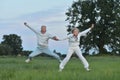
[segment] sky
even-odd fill
[[[47,27],[47,31],[53,35],[58,36],[58,38],[62,38],[66,37],[67,33],[66,28],[67,30],[66,25],[69,24],[65,21],[66,17],[65,13],[70,6],[72,5],[73,1],[74,0],[0,0],[0,43],[2,40],[3,35],[16,34],[19,36],[21,36],[22,41],[22,45],[25,51],[26,50],[35,50],[36,46],[37,48],[36,36],[33,32],[23,25],[24,22],[26,22],[33,28],[38,31],[40,31],[40,26],[42,25],[46,25]],[[50,40],[49,42],[49,46],[51,51],[55,49],[56,50],[59,52],[63,53],[61,54],[66,54],[68,46],[68,41],[56,41]]]

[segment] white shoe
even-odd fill
[[[30,61],[30,59],[25,60],[26,63],[29,63]]]
[[[60,67],[59,72],[62,72],[63,69],[62,70]]]
[[[90,71],[92,69],[86,68],[86,71]]]

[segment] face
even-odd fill
[[[41,32],[44,33],[46,32],[46,26],[41,26]]]
[[[73,35],[76,36],[79,34],[79,30],[77,28],[73,30]]]

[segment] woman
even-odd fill
[[[59,67],[59,71],[62,71],[63,70],[65,65],[66,65],[73,53],[76,53],[79,58],[82,62],[84,66],[84,68],[88,71],[90,71],[88,62],[87,61],[83,56],[81,51],[79,47],[80,38],[81,36],[85,36],[94,26],[94,24],[92,24],[92,26],[88,29],[82,32],[79,32],[79,29],[75,28],[72,30],[72,34],[71,34],[66,38],[62,40],[64,40],[68,39],[69,41],[69,47],[67,56],[66,56],[60,64]]]

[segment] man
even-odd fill
[[[59,60],[60,63],[61,61],[60,57],[56,54],[51,52],[48,47],[48,43],[49,39],[52,39],[58,41],[57,37],[56,36],[52,36],[52,35],[46,32],[46,26],[42,25],[44,26],[41,26],[41,30],[42,31],[38,32],[32,28],[25,22],[24,25],[30,29],[36,34],[37,38],[37,47],[35,51],[34,51],[29,55],[27,60],[25,60],[26,63],[30,62],[32,58],[42,53],[44,53],[48,55],[52,56],[58,60]]]
[[[88,62],[87,61],[82,55],[82,53],[79,47],[80,39],[81,36],[85,36],[87,32],[88,33],[94,26],[94,24],[92,24],[92,26],[88,29],[82,32],[78,32],[80,31],[76,28],[75,27],[72,31],[72,35],[71,33],[67,38],[63,39],[64,40],[68,39],[69,41],[69,47],[67,55],[64,60],[60,63],[59,67],[59,71],[61,71],[65,68],[64,67],[67,63],[74,52],[76,53],[79,58],[82,62],[84,66],[84,68],[88,71],[90,71]]]

